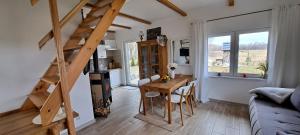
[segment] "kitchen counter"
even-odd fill
[[[115,68],[111,69],[108,69],[108,71],[117,70],[121,70],[121,68]]]
[[[111,87],[114,88],[121,86],[121,68],[117,68],[113,69],[108,69],[110,75],[110,79]]]

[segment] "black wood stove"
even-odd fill
[[[110,104],[112,103],[112,99],[111,88],[109,72],[107,71],[101,71],[99,70],[98,61],[98,57],[97,50],[96,50],[93,55],[93,61],[94,71],[89,73],[90,79],[91,90],[93,105],[94,113],[95,117],[99,116],[103,116],[107,117],[107,116],[110,111]]]

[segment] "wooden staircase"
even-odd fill
[[[74,123],[74,113],[71,107],[69,94],[72,87],[100,42],[114,19],[118,14],[125,1],[126,0],[99,0],[96,3],[92,4],[92,8],[85,19],[80,23],[78,27],[73,33],[65,45],[61,45],[61,28],[77,13],[81,10],[83,6],[87,4],[91,5],[87,0],[81,0],[60,22],[59,20],[56,0],[49,0],[53,28],[39,43],[39,47],[41,48],[52,38],[54,38],[57,50],[57,56],[50,64],[48,69],[37,83],[21,108],[19,109],[5,114],[0,117],[0,135],[5,134],[26,134],[30,135],[39,134],[58,134],[63,128],[67,128],[69,134],[76,134]],[[68,118],[56,122],[52,122],[60,107],[64,107]],[[34,117],[38,115],[39,113],[41,117],[42,125],[35,125],[31,122]],[[31,0],[32,4],[35,5],[39,0]],[[54,88],[53,90],[49,90],[49,88]],[[15,125],[13,126],[6,126],[8,125]]]

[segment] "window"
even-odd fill
[[[238,65],[238,73],[241,74],[261,74],[259,70],[256,68],[261,64],[266,64],[267,60],[267,51],[269,38],[269,32],[265,31],[264,32],[260,32],[250,33],[239,34],[239,40]]]
[[[249,77],[260,77],[262,72],[257,68],[262,65],[266,65],[267,61],[268,48],[269,40],[269,31],[264,29],[264,30],[249,31],[243,32],[233,32],[233,34],[213,36],[208,36],[208,71],[211,75],[226,76]]]
[[[208,71],[211,72],[226,73],[230,73],[230,61],[231,39],[231,35],[226,35],[224,36],[217,36],[209,37],[208,40]]]

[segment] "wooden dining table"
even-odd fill
[[[168,107],[167,112],[168,110],[168,123],[171,124],[172,122],[172,112],[171,97],[171,93],[173,92],[182,86],[186,85],[188,82],[192,80],[192,75],[176,75],[174,79],[168,80],[170,81],[164,82],[160,81],[160,80],[149,83],[142,86],[141,87],[140,92],[141,90],[141,95],[144,102],[143,103],[143,112],[145,116],[147,107],[145,102],[146,100],[145,93],[147,90],[156,91],[157,91],[166,95],[167,95],[169,100],[166,101],[168,101],[167,105]]]

